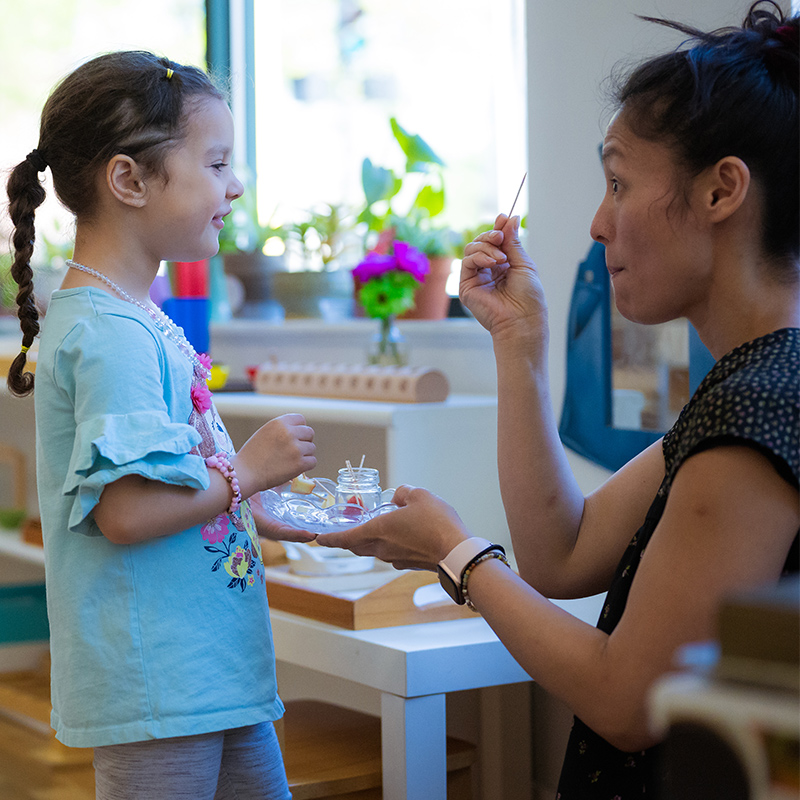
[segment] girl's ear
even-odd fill
[[[126,155],[118,154],[109,161],[106,168],[106,183],[113,196],[122,203],[138,208],[144,206],[147,201],[148,191],[140,168],[136,161]]]
[[[711,222],[720,222],[728,218],[741,207],[748,195],[751,181],[750,170],[744,161],[738,157],[728,156],[720,160],[706,171],[703,181],[702,198],[703,208]]]

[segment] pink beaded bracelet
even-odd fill
[[[239,483],[235,470],[230,460],[226,454],[222,453],[218,453],[205,459],[205,463],[207,467],[219,470],[223,476],[229,483],[233,492],[233,497],[227,511],[228,514],[234,514],[239,508],[242,501],[242,495],[240,490]]]

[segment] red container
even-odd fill
[[[207,260],[192,262],[174,262],[175,276],[175,296],[180,298],[199,297],[207,298],[209,294],[209,264]]]

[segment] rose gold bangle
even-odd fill
[[[227,455],[223,453],[218,453],[205,459],[206,466],[218,470],[230,485],[233,492],[233,497],[227,511],[228,514],[234,514],[240,507],[242,500],[242,495],[240,490],[238,478],[231,462]]]

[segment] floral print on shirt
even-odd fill
[[[230,578],[226,588],[233,589],[238,588],[242,591],[258,582],[263,586],[265,582],[261,549],[253,515],[248,501],[244,501],[236,514],[224,513],[207,522],[201,529],[202,537],[206,541],[205,550],[217,556],[211,566],[211,571]]]
[[[205,550],[216,556],[211,565],[211,571],[219,573],[221,577],[228,579],[227,588],[242,591],[258,583],[265,586],[262,554],[258,534],[249,501],[244,500],[235,513],[223,513],[208,521],[200,528]],[[234,452],[233,444],[209,396],[200,403],[194,401],[189,423],[201,433],[202,441],[193,451],[205,458],[220,452],[231,458]]]

